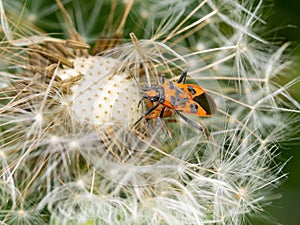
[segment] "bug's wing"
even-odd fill
[[[203,107],[193,100],[191,99],[187,98],[185,99],[181,99],[180,103],[179,101],[175,108],[176,111],[185,113],[192,114],[200,116],[209,116],[212,114],[208,114],[206,110]]]
[[[209,116],[213,114],[217,111],[217,107],[215,102],[210,95],[205,92],[202,94],[194,97],[193,100],[194,101],[197,103],[206,111],[208,117]]]
[[[195,84],[177,84],[177,86],[190,96],[192,98],[199,95],[203,94],[206,91],[199,86]]]
[[[194,114],[200,116],[210,116],[211,114],[206,111],[204,107],[200,104],[201,102],[198,102],[192,99],[191,95],[187,92],[185,90],[181,85],[179,86],[176,85],[174,88],[174,92],[175,91],[172,96],[167,96],[170,97],[170,102],[174,110],[185,113]],[[202,95],[206,92],[201,92],[202,94]],[[205,103],[205,101],[201,101],[204,103]],[[209,107],[208,105],[207,109]]]
[[[186,93],[190,96],[191,99],[197,103],[206,111],[207,115],[208,116],[213,114],[216,112],[217,108],[216,104],[210,95],[203,89],[199,86],[194,84],[179,84],[178,87],[182,89]]]

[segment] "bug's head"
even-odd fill
[[[148,89],[150,90],[145,91],[143,97],[143,98],[152,101],[150,102],[155,102],[159,101],[160,97],[160,92],[158,90],[152,89]]]

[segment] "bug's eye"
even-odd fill
[[[153,98],[152,96],[149,100],[152,102],[157,102],[159,99],[159,97],[155,96]]]
[[[193,87],[189,86],[188,85],[188,90],[192,95],[196,94],[196,91]]]
[[[193,113],[197,113],[198,111],[198,105],[194,104],[190,104],[190,111]]]

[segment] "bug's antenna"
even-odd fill
[[[138,82],[131,69],[127,68],[124,69],[127,70],[129,74],[134,80],[136,84],[136,86],[138,86],[140,88],[139,82]]]
[[[185,82],[187,75],[187,69],[184,69],[177,82],[178,83],[182,83],[180,82],[184,83],[185,83]]]
[[[136,84],[136,85],[140,90],[140,91],[144,92],[148,90],[150,88],[146,83],[143,88],[142,86],[141,88],[141,86],[134,75],[132,71],[133,70],[131,70],[128,68],[124,69],[127,70],[129,74],[134,80]]]
[[[161,74],[161,84],[164,84],[165,82],[165,74]]]

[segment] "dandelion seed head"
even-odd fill
[[[261,145],[262,147],[266,146],[269,141],[268,142],[268,138],[267,138],[263,140],[261,140]]]
[[[197,42],[196,46],[196,50],[200,51],[206,49],[206,46],[204,42],[200,41],[198,42]]]
[[[146,1],[147,7],[143,8],[144,2],[123,1],[115,6],[101,0],[81,8],[79,2],[58,2],[38,8],[44,9],[38,14],[23,12],[27,15],[37,15],[25,22],[36,21],[60,9],[67,39],[52,38],[32,29],[26,33],[29,26],[23,26],[21,20],[10,17],[8,21],[20,21],[19,25],[13,29],[16,40],[4,44],[3,63],[8,64],[6,72],[0,73],[6,82],[1,84],[1,106],[1,147],[0,156],[6,172],[2,177],[7,180],[2,198],[7,202],[8,197],[16,205],[16,194],[36,202],[29,202],[31,209],[15,207],[6,221],[13,225],[21,217],[25,224],[43,224],[38,215],[47,210],[53,224],[95,223],[116,224],[241,224],[248,212],[260,212],[264,203],[273,198],[269,191],[280,184],[282,165],[277,165],[274,159],[275,141],[279,137],[285,137],[282,127],[275,129],[283,121],[279,106],[300,107],[286,90],[292,83],[283,88],[272,79],[287,66],[281,59],[285,46],[270,54],[273,49],[266,50],[265,42],[251,25],[262,21],[258,16],[257,7],[246,1],[241,3],[231,0],[216,7],[215,1]],[[175,114],[147,120],[142,116],[149,108],[146,101],[140,101],[143,87],[161,85],[161,75],[175,82],[185,68],[189,72],[186,82],[195,83],[202,87],[217,104],[217,111],[210,117],[200,117],[187,113],[183,114],[207,130],[206,134],[195,128]],[[102,35],[92,46],[96,48],[91,51],[85,42],[97,39],[93,35],[98,32]],[[132,22],[126,20],[135,16],[140,20]],[[282,95],[290,104],[282,104]],[[113,15],[102,13],[102,7]],[[131,126],[141,117],[135,128]],[[29,5],[39,4],[28,1]],[[129,34],[133,30],[138,32]]]
[[[249,48],[246,42],[240,41],[239,41],[237,45],[237,49],[242,53],[244,53],[248,51],[249,49]]]
[[[5,160],[7,156],[3,150],[0,150],[0,158],[1,158]]]
[[[56,145],[59,141],[59,137],[53,135],[48,139],[50,139],[50,143],[53,145]]]
[[[17,213],[19,216],[25,216],[25,213],[27,213],[23,210],[18,210]]]
[[[35,122],[39,124],[42,124],[43,122],[44,117],[43,116],[41,113],[37,113],[34,117]]]
[[[247,195],[247,193],[246,186],[242,186],[238,189],[237,193],[237,197],[240,201],[240,199],[245,199]]]
[[[85,183],[84,180],[80,179],[79,180],[78,179],[76,183],[78,187],[83,189],[85,187]]]
[[[30,22],[35,22],[37,18],[38,17],[34,14],[29,14],[27,18]]]
[[[18,206],[17,208],[9,210],[9,211],[6,215],[5,219],[1,222],[4,222],[8,224],[19,224],[26,225],[37,224],[41,224],[43,223],[43,219],[42,218],[33,208],[29,207],[25,209],[20,209]]]
[[[147,10],[143,9],[141,9],[140,12],[141,17],[144,19],[148,18],[149,16],[149,12]]]
[[[131,2],[131,0],[122,0],[122,3],[125,5]]]
[[[96,59],[95,57],[91,56],[87,57],[77,57],[73,59],[69,59],[70,61],[74,66],[74,68],[68,68],[70,67],[62,68],[58,68],[57,75],[58,76],[63,80],[65,80],[71,78],[80,74],[86,74],[89,69],[93,69],[92,67]],[[71,88],[74,89],[77,87],[75,86]]]
[[[71,150],[75,150],[78,149],[79,144],[78,141],[73,139],[72,141],[72,139],[70,140],[68,145]]]
[[[74,65],[74,68],[61,69],[58,72],[58,76],[64,80],[68,79],[76,75],[81,74],[83,75],[82,79],[71,87],[73,94],[72,110],[74,114],[74,118],[77,122],[103,125],[109,125],[118,124],[128,128],[134,121],[139,112],[136,108],[139,94],[134,82],[126,72],[116,74],[115,69],[119,62],[111,57],[93,56],[86,58],[77,58],[73,61]]]

